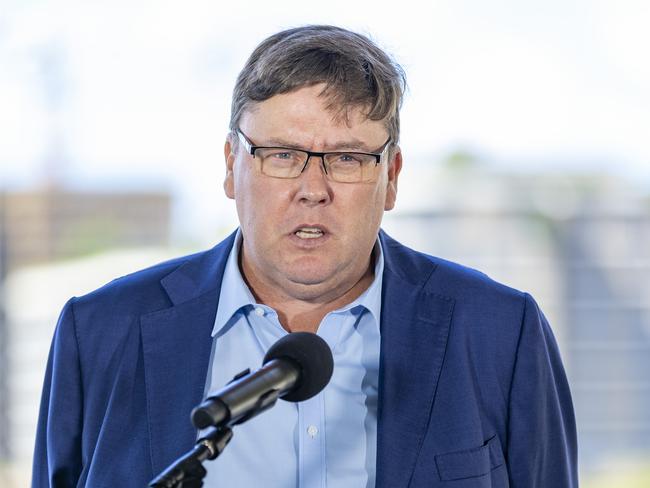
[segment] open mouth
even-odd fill
[[[293,232],[296,236],[302,239],[315,239],[324,236],[324,231],[317,227],[302,227]]]

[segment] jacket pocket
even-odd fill
[[[439,476],[442,481],[447,481],[478,477],[488,474],[492,470],[505,463],[502,450],[498,436],[494,436],[489,439],[480,447],[436,455],[435,458]]]

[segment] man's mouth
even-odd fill
[[[317,227],[302,227],[293,232],[296,236],[302,239],[313,239],[318,238],[324,235],[324,231]]]

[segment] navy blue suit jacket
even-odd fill
[[[385,263],[382,296],[377,463],[377,487],[522,488],[561,488],[577,486],[575,422],[569,389],[555,340],[546,320],[530,296],[496,283],[481,273],[408,249],[381,232]],[[234,235],[209,251],[167,262],[122,278],[88,295],[68,301],[60,317],[48,362],[37,434],[32,486],[144,487],[157,474],[193,446],[197,435],[189,420],[190,410],[202,400],[211,347],[211,337],[223,271]]]

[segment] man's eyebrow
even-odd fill
[[[299,149],[301,147],[294,142],[292,142],[288,141],[281,138],[271,138],[267,140],[267,142],[263,145],[273,146],[286,147]]]
[[[354,151],[367,152],[371,152],[377,148],[371,148],[365,143],[357,139],[351,139],[343,141],[345,140],[338,141],[332,144],[327,144],[324,149],[325,152]],[[295,143],[295,141],[288,141],[282,138],[274,137],[269,139],[265,145],[301,149],[310,151],[311,149]]]

